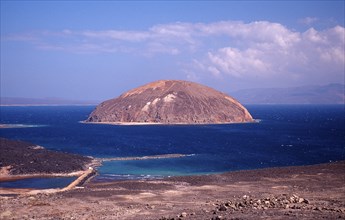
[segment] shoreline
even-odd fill
[[[5,194],[0,197],[0,219],[24,219],[28,218],[43,219],[131,219],[135,220],[156,219],[162,220],[171,219],[195,220],[200,219],[297,219],[345,219],[345,194],[344,181],[345,161],[335,162],[312,165],[271,168],[230,172],[219,174],[171,177],[158,180],[131,180],[100,182],[88,182],[81,187],[75,187],[71,190],[61,191],[56,193],[52,190],[47,190],[43,192],[22,193],[18,195]]]
[[[136,126],[155,125],[173,125],[171,126],[178,125],[187,125],[191,126],[206,125],[224,125],[237,124],[256,123],[260,123],[261,119],[253,119],[253,121],[239,122],[229,122],[211,123],[169,123],[151,122],[95,122],[79,121],[79,123],[86,124],[97,124],[110,125],[129,126]]]
[[[34,106],[32,107],[39,106],[54,106],[52,107],[59,106],[96,106],[99,104],[0,104],[0,107],[29,107]]]
[[[165,155],[158,155],[138,157],[127,157],[105,158],[94,158],[93,162],[89,164],[88,168],[84,170],[77,171],[69,173],[45,173],[23,174],[19,175],[3,174],[0,175],[0,182],[4,182],[20,180],[34,178],[43,178],[66,177],[78,177],[69,184],[63,188],[36,189],[26,188],[10,188],[0,187],[0,198],[2,194],[8,194],[5,192],[18,192],[19,195],[21,191],[24,191],[24,194],[41,193],[54,193],[66,191],[75,189],[76,186],[82,186],[93,178],[97,176],[97,167],[101,166],[102,162],[113,161],[142,160],[157,159],[176,158],[188,156],[192,156],[194,155],[174,154],[169,154]],[[199,174],[194,175],[172,176],[166,176],[162,178],[156,179],[149,179],[148,181],[159,181],[181,179],[196,179],[211,178],[214,176],[225,175],[229,175],[241,173],[253,173],[266,171],[270,170],[273,172],[277,172],[283,169],[301,169],[311,167],[327,165],[338,164],[345,164],[345,159],[340,161],[335,161],[324,163],[304,165],[290,166],[270,167],[254,169],[242,170],[227,171],[219,173]],[[97,181],[93,183],[95,184],[100,183],[104,184],[111,183],[131,181],[137,182],[146,181],[148,179],[139,179],[135,180],[107,180]],[[344,179],[345,182],[345,176]]]

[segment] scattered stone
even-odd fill
[[[233,202],[229,201],[225,203],[226,204],[224,205],[229,207],[233,204],[231,203]]]
[[[221,205],[218,210],[221,211],[227,211],[227,207],[225,205]]]
[[[182,212],[179,217],[183,217],[181,218],[187,217],[187,213],[186,212]]]
[[[320,211],[322,211],[322,208],[320,207],[314,207],[313,210]]]
[[[28,200],[32,200],[30,201],[36,200],[36,198],[32,196],[28,197]]]
[[[5,211],[0,214],[0,219],[5,219],[10,218],[10,217],[12,214],[12,212],[10,211]]]
[[[231,208],[235,210],[237,210],[236,206],[232,204],[233,205],[228,206]]]
[[[310,202],[306,199],[305,199],[294,194],[291,197],[286,194],[276,196],[272,196],[261,199],[250,198],[249,196],[245,195],[242,197],[222,203],[223,202],[219,202],[212,204],[218,208],[212,213],[215,214],[219,211],[225,212],[231,210],[236,211],[240,211],[242,212],[247,209],[262,210],[266,210],[270,208],[294,209],[306,209],[308,206],[310,210],[313,206],[307,205]],[[337,211],[340,212],[342,211]]]
[[[175,220],[175,218],[172,218],[162,217],[158,220]]]

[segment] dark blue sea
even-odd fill
[[[0,136],[11,139],[28,141],[53,150],[81,154],[101,158],[157,155],[164,154],[189,154],[187,157],[165,159],[105,162],[99,169],[100,174],[95,181],[115,179],[157,178],[165,176],[205,174],[269,167],[318,164],[332,161],[345,160],[345,114],[344,105],[248,105],[247,108],[254,118],[260,121],[256,123],[216,125],[173,125],[123,126],[79,123],[87,118],[95,106],[32,106],[18,107],[2,106],[0,113],[1,118],[0,123],[21,125],[21,127],[0,129]]]

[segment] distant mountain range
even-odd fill
[[[228,93],[242,104],[345,104],[345,94],[344,90],[345,86],[344,84],[327,84],[329,85],[317,86],[307,86],[284,88],[263,88],[239,90],[234,92]],[[74,100],[55,98],[31,98],[9,97],[0,97],[0,105],[96,105],[101,102],[92,100],[88,101]]]
[[[30,98],[12,97],[1,97],[0,100],[0,105],[49,105],[96,105],[100,103],[97,101],[87,101],[73,100],[69,100],[57,98],[40,98],[42,99],[36,98]]]
[[[322,86],[307,86],[284,88],[267,88],[249,89],[236,91],[231,93],[230,95],[237,99],[237,100],[243,104],[345,104],[344,84],[329,84]]]

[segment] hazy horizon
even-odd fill
[[[2,98],[15,98],[22,99],[20,98],[27,99],[40,99],[53,100],[72,101],[82,101],[101,102],[107,100],[105,99],[101,99],[103,100],[97,99],[92,99],[94,100],[88,99],[71,99],[67,97],[61,97],[45,96],[43,95],[39,97],[18,96],[0,96]],[[276,89],[284,89],[303,88],[319,86],[321,87],[324,86],[329,86],[333,84],[345,86],[345,84],[339,83],[327,83],[329,84],[313,85],[303,85],[295,87],[296,86],[288,87],[273,87],[263,88],[255,87],[247,89],[242,89],[231,91],[220,91],[232,96],[232,93],[237,93],[243,91],[253,90]],[[128,92],[130,90],[126,90],[114,95],[108,99],[116,98],[124,93]],[[345,89],[344,87],[344,91],[345,93]],[[141,86],[143,85],[138,85]],[[132,89],[134,88],[129,88]]]
[[[284,88],[309,85],[326,85],[330,83],[344,84],[345,56],[344,1],[251,1],[153,2],[143,1],[119,2],[103,1],[69,2],[1,1],[1,97],[13,97],[36,98],[55,97],[72,100],[104,100],[115,97],[128,90],[156,80],[165,79],[176,79],[194,81],[227,93],[243,89],[260,88]]]

